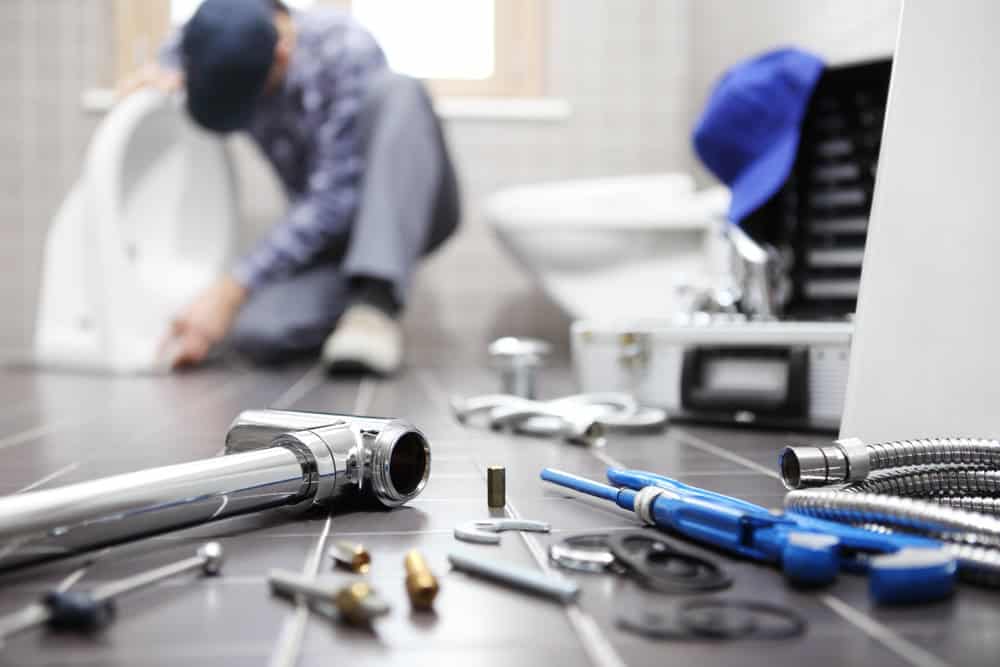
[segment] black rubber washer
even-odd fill
[[[805,634],[808,622],[799,614],[790,608],[768,603],[746,600],[718,598],[700,598],[681,602],[677,608],[677,622],[693,634],[722,639],[752,638],[757,639],[787,639]],[[779,620],[777,624],[761,622],[768,617]]]
[[[648,531],[632,531],[611,535],[608,540],[609,547],[616,560],[626,566],[637,582],[646,588],[659,592],[673,594],[686,594],[721,590],[730,587],[733,581],[723,569],[713,562],[696,555],[678,550],[662,537]]]

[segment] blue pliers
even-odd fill
[[[635,512],[644,522],[707,545],[754,560],[778,565],[788,580],[797,585],[816,586],[832,583],[841,570],[868,574],[871,595],[876,602],[890,604],[925,602],[949,596],[954,590],[957,562],[936,540],[916,536],[880,533],[794,513],[778,513],[745,501],[684,484],[673,479],[645,471],[608,469],[607,476],[612,486],[546,467],[541,474],[542,480],[615,502],[622,508]]]

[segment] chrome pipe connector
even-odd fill
[[[856,438],[846,438],[824,447],[808,446],[786,448],[779,457],[782,479],[786,487],[790,489],[863,481],[871,471],[910,466],[921,466],[937,464],[958,464],[971,467],[1000,468],[1000,441],[976,438],[931,438],[867,444]]]
[[[350,494],[369,497],[388,507],[398,506],[419,494],[426,484],[430,469],[430,450],[426,438],[416,429],[402,421],[268,410],[241,413],[229,431],[225,456],[124,474],[62,487],[0,498],[0,570],[79,553],[172,530],[277,507],[328,505]]]
[[[295,449],[311,451],[322,440],[329,450],[329,460],[318,459],[327,466],[327,473],[319,472],[320,481],[334,475],[320,491],[317,502],[326,502],[348,491],[370,496],[386,507],[396,507],[419,495],[429,479],[431,458],[429,443],[420,430],[405,421],[397,419],[350,416],[311,412],[264,409],[243,411],[231,424],[226,439],[227,451],[235,452],[258,448],[272,442]],[[349,445],[346,441],[329,442],[324,438],[329,429],[339,429],[346,426],[355,436],[355,441]]]
[[[852,481],[861,481],[867,478],[870,470],[868,447],[858,438],[848,438],[835,441],[831,446],[810,446],[786,447],[779,456],[779,465],[783,483],[787,489],[795,489],[836,484]]]

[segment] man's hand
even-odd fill
[[[171,354],[170,364],[174,369],[183,367],[196,365],[204,360],[212,346],[224,338],[247,296],[247,289],[230,277],[226,277],[221,279],[202,293],[173,321],[170,334],[161,347],[161,352]]]

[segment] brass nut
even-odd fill
[[[430,610],[439,591],[439,585],[437,579],[431,571],[422,555],[417,550],[410,550],[404,558],[404,564],[407,575],[405,582],[407,592],[413,608],[421,610]]]
[[[504,508],[506,504],[505,493],[505,468],[502,466],[490,466],[487,470],[487,499],[489,508],[498,509]]]

